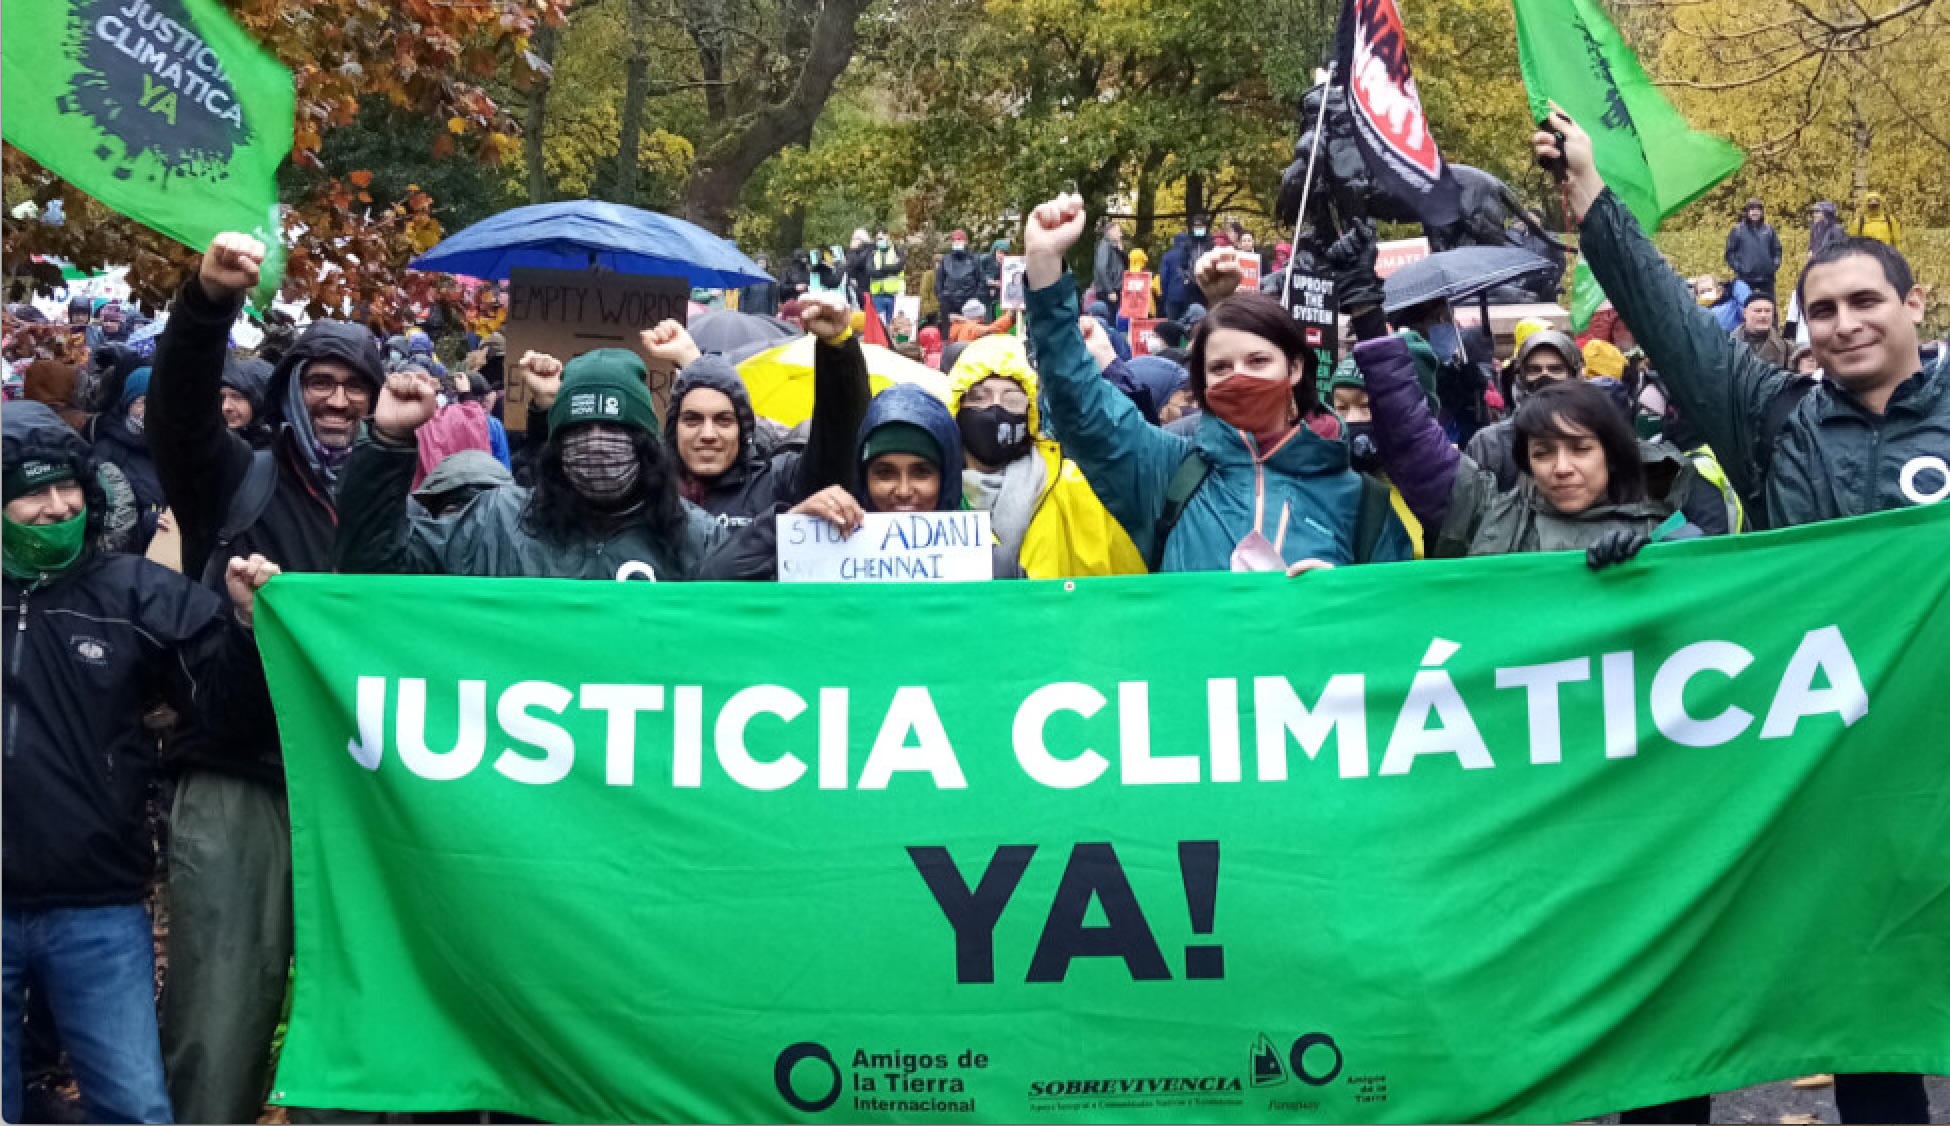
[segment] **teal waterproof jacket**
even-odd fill
[[[1255,528],[1256,486],[1264,485],[1264,517],[1259,529],[1268,541],[1277,539],[1283,508],[1289,517],[1281,554],[1289,564],[1313,557],[1339,566],[1355,562],[1355,530],[1363,479],[1351,469],[1349,449],[1338,420],[1326,413],[1323,421],[1334,436],[1324,437],[1305,425],[1262,464],[1256,464],[1250,438],[1207,412],[1192,440],[1150,425],[1133,403],[1101,375],[1082,338],[1075,284],[1067,275],[1051,286],[1026,294],[1026,314],[1039,368],[1049,430],[1145,558],[1157,558],[1153,550],[1170,480],[1195,448],[1211,469],[1185,506],[1161,554],[1161,571],[1228,571],[1234,547]],[[1414,551],[1400,520],[1390,512],[1370,562],[1411,560]]]
[[[1698,307],[1685,283],[1668,267],[1628,210],[1609,189],[1600,194],[1582,223],[1580,245],[1599,284],[1636,337],[1688,421],[1702,433],[1741,496],[1761,495],[1766,527],[1777,528],[1939,501],[1950,495],[1950,356],[1911,376],[1892,395],[1883,414],[1875,414],[1845,388],[1824,379],[1789,410],[1777,402],[1800,377],[1766,362],[1721,330],[1710,312]]]

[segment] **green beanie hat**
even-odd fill
[[[1330,395],[1333,390],[1345,387],[1364,388],[1365,384],[1351,351],[1332,370],[1326,390]]]
[[[3,491],[6,501],[30,494],[55,483],[75,480],[74,464],[69,460],[27,459],[5,470]]]
[[[1431,411],[1436,411],[1438,403],[1437,390],[1437,374],[1440,364],[1432,348],[1424,337],[1412,330],[1403,330],[1398,334],[1405,342],[1410,353],[1417,381],[1423,390]]]
[[[653,402],[647,386],[647,368],[632,350],[609,348],[587,352],[565,365],[561,389],[548,415],[551,433],[579,423],[602,421],[633,427],[656,437],[660,433]]]
[[[867,463],[884,454],[899,453],[921,457],[940,468],[943,458],[939,442],[924,428],[915,424],[903,422],[889,422],[875,429],[868,435],[862,460]]]

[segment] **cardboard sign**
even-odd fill
[[[976,511],[908,513],[866,513],[862,528],[848,538],[822,518],[797,513],[777,516],[778,579],[782,582],[890,582],[979,581],[993,579],[993,543],[988,512]]]
[[[1328,370],[1337,362],[1339,329],[1338,309],[1334,296],[1334,282],[1332,276],[1301,271],[1297,266],[1289,266],[1287,290],[1284,301],[1294,319],[1300,323],[1308,345],[1316,350],[1320,363]]]
[[[508,360],[507,399],[504,422],[509,429],[525,429],[530,393],[517,368],[520,357],[530,349],[553,356],[566,363],[578,355],[601,348],[625,348],[639,353],[650,370],[650,387],[659,417],[665,413],[674,372],[662,370],[642,349],[638,334],[668,318],[685,324],[691,287],[683,278],[620,274],[606,271],[570,271],[517,268],[511,271],[507,320],[504,327]]]
[[[1145,343],[1145,335],[1161,322],[1161,318],[1137,318],[1131,320],[1128,331],[1132,350],[1134,356],[1151,354]]]
[[[1256,252],[1240,251],[1237,259],[1240,265],[1242,280],[1239,292],[1257,292],[1261,281],[1261,262]]]
[[[1123,275],[1118,313],[1119,317],[1133,322],[1148,316],[1150,312],[1151,285],[1153,274],[1145,271],[1128,271]]]
[[[1004,256],[1002,263],[1000,308],[1007,310],[1021,310],[1025,308],[1025,258],[1021,256]]]

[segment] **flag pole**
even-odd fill
[[[1305,229],[1307,218],[1306,208],[1309,198],[1324,127],[1324,119],[1332,89],[1334,74],[1334,63],[1330,61],[1321,84],[1322,94],[1303,182],[1302,193],[1296,217],[1296,225],[1292,239],[1293,253],[1287,262],[1288,282],[1283,288],[1282,297],[1290,312],[1291,276],[1294,261],[1298,254],[1301,243],[1301,233]]]

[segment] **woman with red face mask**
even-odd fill
[[[1036,207],[1025,224],[1027,324],[1038,360],[1050,430],[1156,571],[1285,569],[1289,575],[1340,564],[1411,559],[1411,541],[1390,507],[1388,488],[1352,470],[1345,426],[1317,401],[1313,351],[1283,306],[1268,296],[1245,292],[1216,302],[1195,332],[1189,355],[1191,389],[1204,413],[1195,436],[1187,439],[1154,426],[1102,375],[1080,328],[1075,282],[1064,275],[1063,258],[1085,227],[1082,201],[1070,194]],[[1199,260],[1200,287],[1207,292],[1238,286],[1237,251],[1219,248]]]

